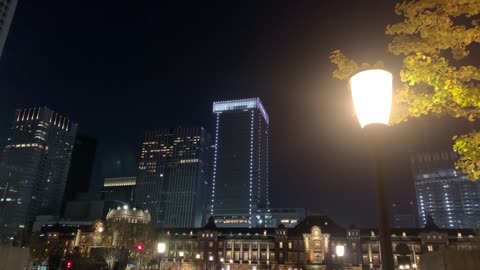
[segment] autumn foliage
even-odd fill
[[[480,67],[468,64],[470,50],[480,43],[480,0],[412,0],[396,4],[395,13],[402,17],[402,21],[391,25],[387,25],[385,33],[393,38],[388,47],[389,52],[403,58],[402,65],[399,77],[403,85],[395,91],[391,123],[394,124],[406,121],[410,118],[428,115],[449,115],[456,118],[464,118],[475,122],[480,116]],[[465,172],[470,179],[475,180],[480,179],[480,133],[473,132],[454,137],[453,150],[460,154],[460,158],[455,166]],[[378,67],[382,65],[380,61],[374,65],[364,64],[359,64],[345,56],[340,50],[331,53],[330,59],[338,68],[332,73],[336,79],[347,79],[356,72],[366,67]]]

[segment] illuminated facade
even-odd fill
[[[275,270],[314,269],[331,270],[345,269],[354,270],[381,269],[380,241],[377,229],[361,229],[353,228],[345,229],[326,216],[309,216],[292,228],[286,228],[282,225],[276,228],[234,228],[216,227],[213,220],[202,229],[165,229],[160,232],[159,238],[166,242],[166,251],[164,257],[164,264],[165,269],[193,270],[198,269],[213,270],[217,269],[238,270],[259,270],[266,269]],[[425,228],[417,229],[391,229],[395,269],[420,269],[421,255],[447,248],[458,250],[472,250],[476,248],[475,240],[476,236],[474,230],[464,229],[440,229],[430,222]],[[337,256],[336,251],[337,246],[344,246],[344,253],[342,257]]]
[[[417,153],[411,156],[411,164],[416,191],[419,222],[421,226],[425,223],[428,216],[432,217],[437,225],[443,228],[476,228],[480,227],[480,181],[474,182],[468,180],[462,172],[454,168],[454,163],[459,157],[453,152],[429,152],[425,153]]]
[[[134,205],[144,209],[148,209],[152,217],[152,223],[156,228],[167,227],[199,227],[205,223],[207,194],[209,182],[209,137],[204,127],[188,128],[180,128],[168,129],[147,132],[141,147],[137,179],[134,200]]]
[[[0,187],[2,206],[0,218],[0,229],[4,233],[13,233],[24,230],[29,231],[36,215],[59,215],[61,210],[63,196],[67,179],[73,147],[77,130],[77,124],[47,108],[41,108],[21,109],[16,112],[7,142],[2,154],[2,160],[0,166]]]
[[[259,98],[213,102],[213,112],[216,116],[215,129],[215,143],[212,178],[212,185],[210,203],[210,214],[215,216],[215,221],[219,226],[248,227],[263,226],[264,221],[260,212],[269,207],[269,118],[264,107]]]
[[[0,57],[1,55],[6,42],[11,23],[13,19],[18,0],[0,0]]]
[[[119,201],[124,203],[129,204],[133,203],[133,200],[136,184],[137,177],[120,177],[118,178],[105,178],[103,187],[102,192],[105,200],[110,201]]]

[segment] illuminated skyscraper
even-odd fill
[[[0,167],[0,191],[2,195],[0,210],[0,230],[5,233],[13,233],[20,230],[29,229],[37,215],[59,215],[70,165],[71,156],[77,131],[77,124],[47,108],[43,107],[17,110],[6,145],[3,151]]]
[[[12,20],[13,20],[14,15],[18,0],[0,0],[0,56],[2,55],[3,49],[5,45],[8,34]]]
[[[425,153],[417,153],[411,156],[411,164],[415,185],[420,226],[424,226],[428,216],[431,216],[436,224],[442,228],[476,228],[480,227],[480,181],[473,182],[467,179],[465,175],[461,171],[454,169],[454,163],[459,157],[453,152],[427,152]]]
[[[210,209],[211,213],[215,218],[216,224],[220,226],[249,227],[262,226],[262,219],[261,210],[269,207],[269,118],[259,98],[213,102],[213,112],[216,116],[215,133],[215,142]]]
[[[191,128],[181,128],[167,129],[147,132],[141,147],[138,173],[135,190],[134,203],[137,208],[148,209],[152,218],[152,224],[158,228],[200,227],[206,223],[206,215],[209,174],[209,136],[203,127]]]

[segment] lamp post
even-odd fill
[[[357,73],[350,78],[349,83],[356,115],[369,140],[375,164],[375,174],[377,190],[377,196],[379,216],[379,233],[381,249],[382,270],[394,270],[391,236],[386,197],[385,190],[385,180],[382,157],[384,144],[383,141],[383,134],[388,123],[390,115],[392,99],[392,74],[386,70],[378,69],[369,69]]]
[[[180,262],[179,263],[179,270],[183,269],[182,268],[182,264],[184,256],[184,251],[179,251]]]
[[[159,255],[158,265],[158,269],[161,270],[162,268],[161,262],[162,264],[162,258],[161,258],[166,249],[166,243],[162,242],[159,242],[157,245],[157,251]]]
[[[345,247],[342,245],[337,245],[336,248],[336,252],[337,258],[340,262],[340,269],[343,269],[343,258],[345,251]]]
[[[198,262],[198,261],[201,257],[199,253],[196,253],[194,262],[193,266],[193,270],[197,270],[196,269]]]
[[[209,257],[209,261],[212,262],[213,262],[214,257],[210,255]]]

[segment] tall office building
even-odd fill
[[[95,158],[97,143],[96,139],[94,137],[84,136],[78,136],[75,140],[71,162],[71,164],[65,189],[64,204],[69,201],[74,199],[76,193],[80,192],[84,193],[89,191]]]
[[[215,146],[214,153],[210,210],[215,219],[217,225],[221,226],[244,227],[254,227],[263,223],[260,213],[269,208],[269,117],[259,98],[213,102],[213,112],[216,116]]]
[[[0,210],[0,229],[4,233],[12,233],[24,229],[28,231],[36,215],[59,215],[68,174],[73,147],[78,126],[65,117],[45,107],[17,110],[12,124],[7,142],[2,154],[2,160],[0,166],[0,191],[2,195]]]
[[[18,0],[0,0],[0,57],[2,53],[6,42],[11,23],[13,19]]]
[[[103,187],[102,191],[104,200],[109,201],[115,201],[122,202],[126,204],[132,204],[133,202],[134,195],[136,184],[136,177],[120,177],[116,178],[105,178]]]
[[[436,224],[440,227],[445,228],[476,228],[480,227],[480,181],[473,182],[467,179],[465,175],[460,171],[454,168],[454,163],[459,157],[453,152],[426,152],[424,153],[416,153],[411,156],[411,164],[415,185],[420,226],[424,226],[428,216],[431,216]]]
[[[209,178],[209,137],[204,127],[186,128],[177,128],[146,132],[141,148],[134,200],[136,208],[147,209],[150,213],[153,225],[158,228],[167,227],[171,228],[186,227],[199,227],[205,225],[206,206]]]

